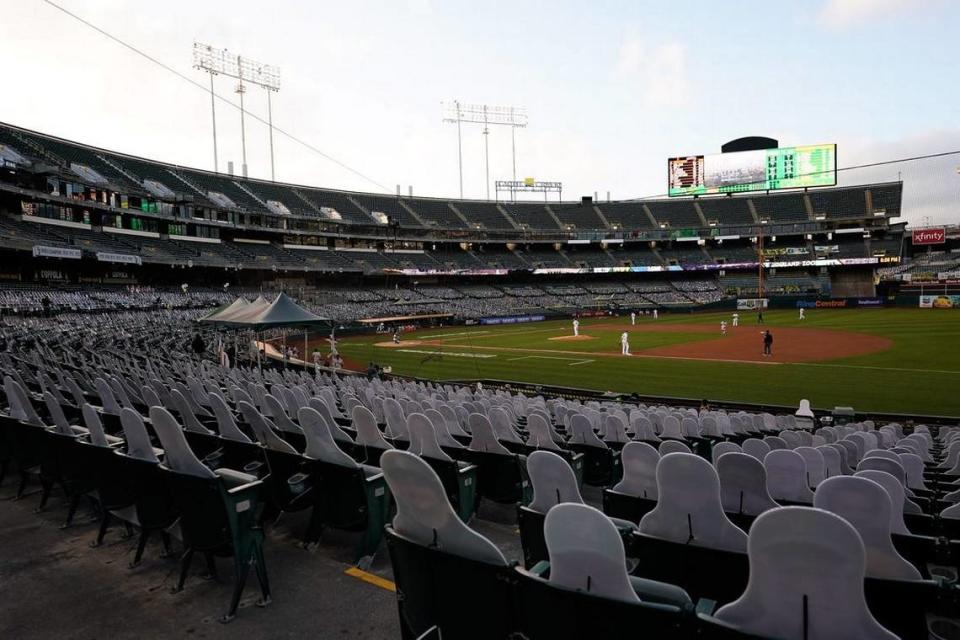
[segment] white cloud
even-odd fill
[[[843,171],[839,172],[839,185],[850,185],[903,180],[903,218],[916,225],[928,219],[932,223],[957,223],[960,197],[960,155],[947,155]],[[883,141],[851,137],[837,142],[841,168],[942,153],[960,149],[960,129],[922,131],[894,140]]]
[[[826,0],[819,14],[820,22],[832,28],[841,28],[886,17],[909,9],[914,12],[921,9],[925,9],[932,5],[937,3],[941,0]]]
[[[653,45],[647,44],[636,32],[625,36],[620,46],[616,69],[618,78],[622,81],[635,84],[641,93],[646,104],[652,106],[675,106],[681,104],[688,97],[689,85],[686,75],[686,49],[684,45],[674,41]]]

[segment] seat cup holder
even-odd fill
[[[928,565],[929,572],[932,578],[939,582],[948,586],[951,586],[957,583],[958,578],[957,571],[952,567],[937,565]]]
[[[928,620],[928,628],[931,640],[960,640],[960,622],[952,619],[936,617]]]

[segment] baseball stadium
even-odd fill
[[[84,7],[78,2],[43,0],[31,8],[0,9],[0,44],[23,92],[0,104],[0,581],[0,638],[195,637],[473,639],[691,638],[796,640],[960,638],[960,136],[943,105],[957,104],[950,86],[929,110],[934,133],[917,137],[907,90],[895,96],[822,66],[838,102],[808,123],[809,104],[775,80],[760,81],[768,95],[727,102],[732,86],[692,85],[681,71],[701,65],[718,74],[739,46],[699,33],[718,58],[691,60],[681,45],[625,30],[615,54],[584,49],[579,62],[548,37],[502,44],[496,55],[554,51],[571,71],[607,53],[616,61],[594,104],[550,71],[524,65],[526,81],[502,78],[507,94],[539,108],[445,101],[428,125],[414,110],[464,86],[504,95],[428,47],[431,34],[485,73],[504,70],[481,53],[499,29],[452,6],[326,7],[341,27],[314,42],[338,68],[324,78],[306,77],[319,8],[280,3],[276,16],[296,38],[265,34],[207,7]],[[924,8],[942,20],[921,20],[898,4],[823,0],[815,23],[779,8],[790,31],[859,60],[866,25],[882,34],[903,20],[904,38],[948,54],[953,7]],[[620,20],[699,37],[658,12],[571,3],[549,18],[565,35],[592,16],[608,28]],[[189,65],[167,55],[195,10],[197,32],[242,42],[302,74],[280,83],[280,68],[194,38]],[[624,88],[633,86],[631,103],[657,127],[622,155]],[[775,45],[771,21],[752,16],[751,38]],[[410,65],[410,83],[381,76],[393,58]],[[45,75],[77,80],[61,97],[35,79]],[[428,188],[381,185],[385,167]],[[888,116],[850,107],[875,98]],[[821,86],[793,69],[810,97]],[[28,53],[24,32],[49,48]],[[590,185],[616,184],[622,198]]]

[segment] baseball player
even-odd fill
[[[805,319],[805,310],[802,306],[799,309],[799,320],[801,320],[801,321]]]
[[[579,334],[579,328],[580,324],[579,320],[575,318],[573,321],[573,332],[575,337],[580,335]]]
[[[635,326],[636,322],[636,312],[634,312],[632,311],[630,315],[631,321],[631,325],[634,326]]]
[[[735,313],[732,314],[732,326],[734,327],[738,327],[739,321],[739,314],[735,312]]]
[[[621,339],[622,355],[627,355],[627,356],[631,355],[629,349],[629,344],[628,339],[629,337],[627,332],[623,332],[621,335]]]
[[[653,309],[653,319],[656,320],[658,319],[658,311],[655,307],[655,309]]]
[[[721,321],[720,326],[721,330],[721,334],[725,336],[727,327],[727,323],[724,319],[724,321]]]

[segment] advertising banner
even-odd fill
[[[912,230],[912,245],[926,245],[941,244],[945,243],[945,228],[917,229]]]
[[[39,245],[33,245],[32,252],[34,257],[50,257],[72,259],[81,259],[82,253],[80,249]]]
[[[800,300],[796,302],[797,308],[814,309],[847,308],[860,307],[869,308],[884,307],[884,299],[876,297],[870,297],[868,298],[843,298],[823,300]]]
[[[737,299],[737,310],[746,310],[767,309],[769,301],[767,298],[753,298],[749,299]]]
[[[142,260],[140,256],[131,255],[106,252],[97,252],[96,257],[98,261],[114,263],[135,264],[139,265],[142,264]]]
[[[543,321],[546,319],[544,315],[525,315],[521,316],[515,316],[482,318],[479,324],[486,325],[492,325],[513,324]]]
[[[920,308],[947,309],[955,309],[960,308],[960,295],[950,295],[943,294],[939,295],[924,295],[920,296],[919,303]]]

